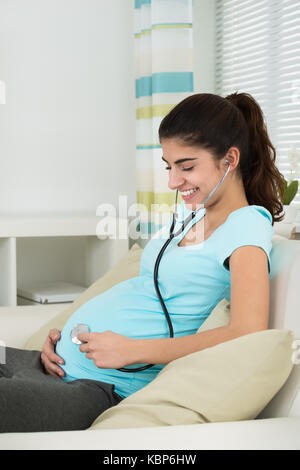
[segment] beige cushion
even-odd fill
[[[228,301],[224,297],[217,305],[211,313],[198,330],[198,332],[201,332],[220,327],[228,325],[230,321],[230,305]]]
[[[73,313],[82,305],[97,295],[109,289],[116,284],[139,275],[140,259],[143,251],[138,244],[135,244],[110,271],[94,283],[85,291],[65,310],[47,323],[32,336],[27,342],[24,349],[37,350],[41,350],[50,329],[55,328],[62,330],[66,322]]]
[[[293,332],[287,330],[265,330],[240,337],[183,357],[168,364],[150,384],[125,399],[116,406],[107,410],[95,421],[90,429],[106,429],[191,424],[225,421],[250,420],[255,418],[285,383],[293,367],[291,359],[292,353]]]

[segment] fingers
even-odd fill
[[[91,353],[93,349],[93,334],[91,333],[82,333],[77,335],[77,337],[82,343],[79,348],[80,351],[84,353],[87,353]],[[88,355],[89,354],[86,354],[86,357],[89,358]]]
[[[56,344],[58,340],[59,340],[61,335],[59,330],[57,329],[51,329],[48,335],[48,339],[49,337],[51,341],[53,344]]]
[[[47,373],[49,374],[60,378],[64,376],[65,374],[63,370],[53,361],[53,356],[50,357],[52,357],[51,361],[44,351],[41,355],[41,360]],[[60,357],[59,360],[61,360]]]
[[[57,377],[60,377],[64,376],[64,371],[56,364],[58,363],[62,365],[65,363],[62,358],[56,354],[54,348],[56,344],[60,337],[60,331],[56,329],[52,329],[49,333],[44,344],[41,355],[41,360],[47,373],[48,373]]]
[[[84,343],[80,345],[79,350],[84,353],[86,353],[90,351],[91,351],[91,345],[90,347],[89,343]]]
[[[61,364],[63,364],[63,360],[55,353],[55,346],[58,341],[59,340],[61,335],[59,330],[57,329],[51,329],[45,342],[44,346],[43,351],[45,355],[46,362],[57,362]]]
[[[41,359],[42,361],[45,369],[47,373],[58,378],[62,378],[65,374],[63,370],[58,366],[50,361],[44,356],[43,358],[43,354],[42,352]]]
[[[77,335],[78,340],[82,342],[83,343],[87,343],[89,340],[90,342],[91,336],[93,334],[89,333],[81,333]]]
[[[53,362],[57,362],[61,364],[64,364],[64,362],[62,358],[55,353],[53,341],[52,336],[50,334],[52,332],[50,332],[46,340],[43,349],[43,351],[49,360]],[[58,332],[60,338],[60,333],[57,329],[56,331]],[[56,339],[55,343],[55,345],[57,341]],[[54,337],[58,337],[56,336],[58,335],[54,336]]]

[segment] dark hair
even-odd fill
[[[238,176],[242,178],[248,203],[252,205],[262,205],[272,214],[272,224],[283,219],[283,208],[282,204],[284,187],[283,176],[275,165],[276,151],[269,138],[262,110],[259,105],[249,93],[240,93],[236,92],[224,98],[214,94],[204,93],[191,95],[175,106],[163,119],[159,128],[159,141],[170,138],[178,138],[189,145],[205,149],[212,153],[216,161],[221,160],[233,145],[240,150],[240,160],[237,168]]]

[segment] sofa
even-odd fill
[[[168,426],[153,426],[107,429],[92,428],[82,431],[70,431],[27,433],[8,433],[0,434],[0,449],[11,450],[47,449],[124,450],[172,450],[193,449],[204,450],[300,449],[300,363],[300,299],[299,294],[300,262],[300,241],[287,239],[274,235],[271,256],[272,266],[269,329],[292,331],[295,339],[293,343],[294,353],[293,365],[287,379],[274,396],[254,419],[239,419],[231,421],[205,422],[198,424],[184,424]],[[20,348],[33,344],[28,339],[38,331],[44,333],[57,317],[67,308],[64,304],[37,306],[0,307],[1,340],[5,345]],[[117,278],[120,270],[117,265],[108,275],[106,288],[121,280]],[[135,275],[140,254],[135,251],[135,268],[128,266],[127,278]]]

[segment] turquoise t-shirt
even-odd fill
[[[216,229],[208,239],[199,244],[179,247],[178,244],[194,223],[204,216],[206,209],[201,209],[181,234],[174,238],[168,246],[160,262],[158,277],[159,287],[172,321],[175,337],[195,334],[217,304],[225,297],[230,301],[230,272],[228,266],[228,259],[235,249],[247,245],[254,245],[262,248],[266,252],[270,273],[270,255],[273,231],[271,213],[262,206],[251,205],[239,209],[231,213],[225,222]],[[65,361],[63,368],[66,374],[64,380],[69,381],[81,378],[96,380],[114,384],[116,393],[125,398],[151,382],[165,365],[160,363],[145,371],[126,373],[113,369],[100,369],[79,350],[79,346],[73,343],[70,338],[71,329],[79,323],[88,324],[90,331],[97,332],[108,330],[133,338],[145,339],[169,337],[168,325],[156,294],[153,279],[154,264],[160,250],[165,241],[170,226],[166,226],[150,240],[144,249],[141,260],[139,276],[122,282],[87,302],[76,311],[67,322],[62,331],[60,340],[57,344],[56,351]],[[190,212],[181,202],[175,233]],[[145,364],[138,364],[126,367],[137,367]]]

